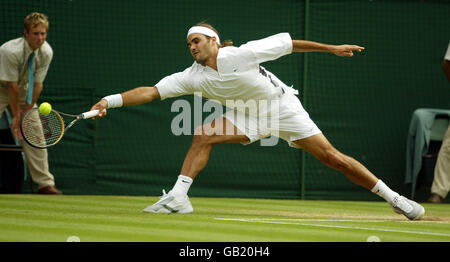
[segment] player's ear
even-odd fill
[[[213,37],[210,37],[211,43],[213,45],[217,45],[218,46],[216,37],[215,36],[211,36]]]

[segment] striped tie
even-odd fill
[[[33,67],[34,61],[34,57],[35,53],[33,52],[32,52],[29,57],[28,62],[28,88],[27,103],[31,105],[32,101],[33,94],[34,80],[34,65]]]

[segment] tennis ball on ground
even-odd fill
[[[45,103],[41,103],[41,105],[39,107],[39,111],[42,115],[46,115],[50,114],[50,113],[52,109],[51,105],[47,102],[43,102]]]

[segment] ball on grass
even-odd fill
[[[41,103],[41,105],[39,107],[39,111],[42,115],[46,115],[50,114],[50,113],[52,109],[51,105],[47,102],[43,102],[45,103]]]

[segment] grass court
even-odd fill
[[[194,213],[185,215],[169,214],[152,214],[141,212],[145,207],[157,201],[159,197],[112,196],[70,195],[54,196],[28,195],[0,195],[0,242],[64,242],[69,241],[92,242],[365,242],[369,241],[392,242],[450,242],[450,208],[448,204],[423,204],[426,210],[425,217],[419,221],[409,221],[404,216],[396,214],[386,202],[290,200],[221,198],[206,198],[192,197],[191,201],[194,208]]]

